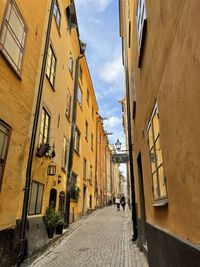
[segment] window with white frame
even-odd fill
[[[68,145],[67,140],[64,136],[63,142],[62,155],[62,161],[61,165],[63,170],[66,171],[67,165],[67,147]]]
[[[41,124],[40,129],[39,140],[39,144],[49,144],[49,140],[50,124],[50,116],[44,107],[42,110]]]
[[[27,28],[22,17],[18,8],[14,0],[9,0],[5,15],[5,18],[2,24],[1,28],[0,45],[0,49],[6,58],[17,73],[20,74],[22,69],[22,64],[24,53],[25,45],[25,41],[27,33]]]
[[[76,127],[75,136],[75,142],[74,149],[79,155],[80,149],[80,132]]]
[[[71,53],[70,51],[69,62],[69,69],[72,76],[73,78],[73,67],[74,63],[73,62],[73,58]]]
[[[69,91],[69,89],[67,89],[66,104],[66,115],[68,118],[69,119],[70,119],[71,111],[71,95]]]
[[[11,128],[7,126],[7,125],[0,121],[0,189],[1,191],[1,187],[3,179],[3,175],[6,162],[7,154],[9,143]]]
[[[77,98],[78,102],[80,105],[81,107],[82,105],[82,90],[80,89],[80,85],[78,88],[78,94]]]
[[[167,197],[167,189],[166,180],[164,172],[163,160],[160,136],[159,116],[157,102],[156,104],[151,117],[149,123],[147,131],[148,137],[149,151],[149,155],[151,168],[152,182],[152,186],[154,198],[155,200],[166,199]]]
[[[137,7],[137,17],[136,15],[137,20],[137,24],[138,38],[139,51],[140,51],[143,38],[145,37],[143,35],[144,31],[143,33],[145,23],[147,19],[146,4],[145,0],[138,0]]]
[[[32,181],[31,192],[29,206],[29,215],[32,215],[41,214],[42,210],[42,202],[44,187],[44,185],[36,181]]]
[[[54,87],[56,72],[56,65],[57,61],[52,47],[51,45],[49,46],[47,62],[46,74],[52,86]]]
[[[60,30],[61,19],[61,15],[57,0],[55,0],[54,3],[54,8],[53,12],[56,22],[57,25]]]

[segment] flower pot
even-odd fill
[[[55,232],[55,228],[47,227],[47,233],[49,238],[53,238],[54,232]]]
[[[61,224],[58,224],[56,227],[56,234],[61,235],[63,232],[63,226],[65,225]]]

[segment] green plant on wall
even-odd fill
[[[76,185],[72,187],[71,193],[71,197],[73,200],[78,201],[78,200],[80,196],[80,187],[77,185]]]

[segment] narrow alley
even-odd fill
[[[33,263],[27,262],[22,266],[31,266],[38,267],[47,266],[49,267],[58,266],[62,267],[67,266],[73,267],[92,266],[90,267],[99,266],[108,266],[117,267],[121,266],[126,267],[148,267],[144,254],[140,252],[137,246],[131,242],[132,226],[130,216],[130,212],[127,207],[125,213],[123,210],[117,211],[115,206],[112,206],[96,211],[80,222],[74,231],[69,235],[65,237],[62,241],[51,247],[43,254],[32,262]],[[74,227],[73,223],[70,227]]]

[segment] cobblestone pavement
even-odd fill
[[[74,267],[119,267],[148,267],[145,256],[139,250],[136,245],[131,242],[131,221],[127,211],[117,211],[115,206],[107,207],[92,214],[81,224],[71,234],[67,236],[59,243],[52,247],[28,266],[40,267],[45,266],[52,267],[56,266],[63,267],[61,266]]]

